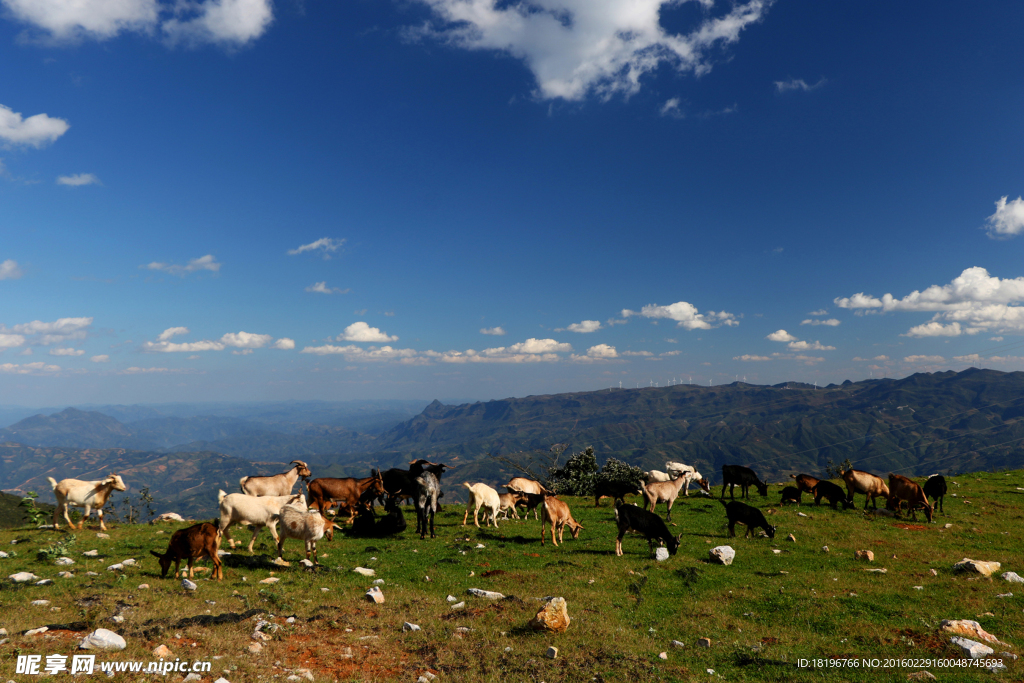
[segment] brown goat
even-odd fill
[[[916,509],[923,508],[929,522],[933,522],[933,508],[921,486],[903,475],[889,473],[889,498],[887,508],[899,511],[902,501],[907,501],[912,517],[916,521]]]
[[[316,478],[308,484],[309,508],[318,508],[322,516],[326,516],[327,512],[336,500],[339,504],[339,508],[347,510],[350,514],[350,523],[354,518],[360,501],[367,502],[371,498],[385,495],[386,492],[380,470],[373,470],[372,476],[363,479],[349,478]]]
[[[546,522],[551,524],[551,532],[552,542],[556,547],[561,542],[564,528],[568,526],[574,539],[578,538],[579,533],[584,527],[574,520],[567,504],[553,497],[549,496],[544,499],[543,508],[541,541],[543,546],[545,541],[544,535]],[[558,532],[558,541],[555,540],[556,528]]]
[[[881,478],[863,471],[851,469],[839,472],[846,485],[848,492],[848,499],[852,504],[855,493],[862,493],[866,494],[864,509],[866,509],[869,501],[873,504],[873,509],[877,509],[876,497],[881,496],[887,501],[889,497],[889,489]]]
[[[171,536],[167,550],[163,555],[154,550],[149,551],[159,560],[161,568],[161,578],[165,578],[173,561],[175,565],[175,579],[178,575],[181,560],[187,560],[187,567],[189,579],[193,577],[193,561],[197,559],[210,558],[214,566],[213,578],[223,580],[222,564],[218,554],[220,543],[220,536],[216,525],[208,522],[204,522],[187,528],[178,530]]]
[[[795,480],[796,487],[802,492],[813,494],[814,488],[820,480],[807,474],[792,474],[789,476]]]

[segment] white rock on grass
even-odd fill
[[[168,658],[174,655],[172,652],[166,645],[162,644],[152,650],[153,655],[159,658]]]
[[[82,552],[83,556],[90,557],[98,557],[98,550],[93,549],[88,551]]]
[[[451,605],[451,609],[461,609],[465,607],[466,603],[463,601]]]
[[[55,560],[55,565],[60,566],[69,566],[75,564],[75,562],[72,558],[66,557],[60,557]]]
[[[496,600],[505,599],[504,595],[498,592],[488,591],[476,588],[467,588],[467,593],[487,599]]]
[[[726,566],[731,565],[735,557],[735,550],[729,546],[719,546],[709,550],[709,559],[713,562]]]
[[[660,562],[665,561],[669,559],[670,554],[667,548],[662,547],[658,547],[655,551],[655,557],[656,561]]]
[[[121,564],[125,566],[131,566],[136,564],[136,560],[132,558],[129,558],[122,561]]]
[[[35,585],[40,586],[44,586],[51,585],[55,582],[51,579],[42,579],[40,580],[35,582]]]
[[[402,629],[404,631],[402,632],[421,631],[421,626],[408,622],[404,622]]]
[[[1020,576],[1014,572],[1006,572],[1001,575],[1001,578],[1004,580],[1013,583],[1024,583],[1024,577]]]
[[[951,643],[961,649],[963,656],[974,659],[979,659],[995,653],[993,649],[981,643],[963,637],[955,636],[951,638]]]
[[[373,602],[377,604],[382,604],[386,601],[383,594],[379,587],[375,586],[366,591],[365,596],[369,602]]]
[[[677,640],[673,640],[669,642],[672,648],[681,649],[685,647],[685,644],[682,642]]]
[[[74,574],[71,572],[66,571],[62,571],[57,575],[61,578],[70,579],[70,578],[74,578]]]
[[[27,636],[31,636],[47,632],[49,630],[47,626],[43,626],[35,629],[31,629],[26,631],[24,635]]]
[[[91,633],[81,640],[78,645],[79,649],[91,649],[109,651],[119,651],[126,648],[126,640],[115,632],[100,628]]]
[[[376,575],[376,571],[373,569],[361,567],[357,567],[351,571],[364,576],[371,577]]]
[[[123,571],[124,567],[125,566],[121,563],[117,563],[107,567],[107,571]]]
[[[110,538],[109,534],[98,532],[96,535],[97,538],[102,539],[110,539]]]
[[[986,577],[991,576],[994,572],[999,570],[1001,566],[1000,562],[981,561],[973,560],[969,558],[964,558],[953,566],[954,571],[964,571],[978,573]]]
[[[35,600],[30,603],[31,606],[35,606],[37,607],[50,605],[50,600]]]
[[[181,586],[186,590],[193,591],[197,590],[198,586],[196,583],[186,578],[182,579]]]
[[[558,655],[558,647],[550,646],[546,652],[546,656],[552,659],[556,659]]]
[[[446,598],[446,602],[453,603],[458,602],[458,598],[452,595],[448,595]]]
[[[261,584],[272,584],[276,583],[280,581],[280,577],[269,577],[265,579],[264,579],[259,582]]]
[[[8,576],[8,579],[15,583],[25,583],[30,581],[34,581],[39,579],[39,577],[29,572],[19,572]]]

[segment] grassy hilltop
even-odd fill
[[[644,541],[630,535],[624,542],[625,557],[614,557],[615,523],[608,501],[596,509],[592,500],[566,499],[585,530],[559,548],[541,544],[539,521],[503,521],[498,531],[460,526],[464,508],[450,504],[438,518],[438,538],[421,541],[411,530],[392,540],[354,540],[340,535],[320,545],[322,570],[309,573],[297,565],[299,541],[285,545],[292,568],[272,566],[269,535],[263,531],[255,559],[242,550],[225,558],[226,581],[198,580],[199,590],[186,593],[175,579],[161,580],[151,549],[163,550],[173,526],[112,526],[109,540],[97,539],[95,525],[73,533],[28,529],[0,531],[0,548],[17,555],[0,561],[2,577],[24,570],[56,582],[48,586],[2,584],[0,624],[12,634],[0,651],[0,679],[14,678],[15,654],[71,654],[84,629],[104,626],[125,635],[129,647],[110,660],[151,660],[151,649],[165,643],[176,657],[214,661],[213,673],[234,683],[285,679],[295,669],[308,668],[316,681],[412,681],[429,669],[442,681],[906,681],[908,673],[927,668],[941,681],[1019,681],[1024,679],[1024,662],[1009,662],[1005,672],[920,666],[902,669],[800,669],[794,665],[800,658],[871,657],[929,658],[958,656],[938,627],[942,619],[974,619],[1006,644],[995,649],[1020,654],[1024,643],[1024,588],[1001,580],[952,573],[951,566],[963,557],[1002,562],[1004,571],[1023,572],[1024,471],[957,475],[935,524],[813,506],[778,508],[779,486],[752,500],[778,528],[776,538],[728,539],[724,509],[717,501],[695,496],[678,500],[672,512],[683,541],[677,556],[655,563]],[[564,635],[535,634],[525,628],[545,596],[565,596],[572,622]],[[266,617],[281,627],[258,655],[246,651],[257,619]],[[357,566],[374,568],[384,584],[385,605],[368,604],[362,596],[373,580],[351,572]],[[708,549],[725,543],[736,549],[736,561],[728,568],[707,563]],[[466,594],[471,587],[501,592],[510,598],[495,603]],[[140,563],[119,573],[105,568],[130,556]],[[876,553],[872,565],[852,558],[860,548]],[[20,632],[48,624],[51,632],[26,638]],[[152,676],[121,673],[115,680],[152,681]],[[70,568],[53,565],[58,553],[75,559]],[[450,594],[467,604],[454,611],[445,598]],[[402,633],[405,621],[420,625],[423,631]],[[543,656],[551,645],[560,648],[557,660]],[[710,650],[696,646],[702,636],[712,639]],[[98,548],[98,559],[84,558],[82,552]],[[281,580],[271,586],[259,583],[272,575]],[[685,643],[683,650],[669,647],[673,639]],[[886,574],[865,572],[869,568],[886,568]],[[66,568],[75,578],[57,577]],[[42,598],[50,605],[30,606]]]

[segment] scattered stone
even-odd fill
[[[27,636],[31,636],[47,632],[49,630],[47,626],[43,626],[38,628],[34,629],[27,630],[24,635]]]
[[[884,574],[888,572],[886,568],[872,568],[870,569],[866,569],[864,570],[865,572],[876,573]]]
[[[383,594],[379,587],[374,586],[365,593],[365,595],[368,601],[373,602],[377,604],[382,604],[386,601]]]
[[[98,554],[99,556],[98,550],[95,549],[83,552],[83,556],[90,557],[98,557]]]
[[[782,553],[783,552],[779,549],[772,549],[773,554],[775,554],[777,555]]]
[[[1013,593],[1005,593],[1003,594],[997,594],[996,597],[999,598],[1011,598],[1013,597]]]
[[[167,512],[161,514],[150,521],[150,524],[154,524],[160,522],[184,522],[185,520],[180,514],[172,512]]]
[[[731,565],[735,557],[735,550],[729,546],[719,546],[709,550],[709,558],[712,562],[726,566]]]
[[[220,677],[213,682],[216,683],[230,683],[228,680],[222,677]]]
[[[146,590],[150,588],[150,585],[146,583],[142,583],[144,584],[139,584],[138,589],[142,590]]]
[[[4,551],[0,551],[0,559],[6,559],[10,557],[8,553]]]
[[[263,649],[263,645],[258,642],[251,642],[247,647],[247,651],[251,654],[257,654],[261,653]]]
[[[322,587],[320,588],[321,592],[329,592],[331,589],[327,587]]]
[[[558,647],[550,646],[546,653],[547,658],[556,659],[558,655]]]
[[[193,591],[197,590],[198,586],[196,583],[186,578],[181,581],[182,588],[189,591]]]
[[[449,595],[445,598],[447,602],[452,603],[456,602],[459,600],[455,596]]]
[[[124,567],[122,563],[117,563],[107,567],[107,571],[121,571],[125,568]]]
[[[99,575],[97,572],[89,571],[85,573],[88,576],[94,576],[92,577],[99,576]]]
[[[38,586],[44,586],[51,585],[55,582],[51,579],[42,579],[34,583]]]
[[[451,609],[461,609],[465,607],[466,603],[463,601],[456,603],[451,605]]]
[[[978,573],[986,577],[991,576],[993,572],[999,570],[1001,566],[1000,562],[978,561],[967,558],[963,558],[960,562],[956,563],[952,568],[956,571],[964,571]]]
[[[291,564],[279,556],[271,562],[275,565],[285,567],[289,567]]]
[[[655,551],[655,557],[656,561],[660,562],[668,560],[670,555],[668,549],[663,547],[658,547]]]
[[[421,627],[418,625],[408,622],[404,622],[402,628],[403,632],[420,631]]]
[[[136,564],[136,560],[132,559],[133,558],[129,558],[122,561],[121,564],[125,566],[131,566]]]
[[[997,638],[983,629],[977,621],[969,620],[943,620],[940,624],[941,629],[947,632],[979,639],[992,643],[1001,644]]]
[[[932,576],[937,576],[938,574],[937,570],[933,568],[928,570]]]
[[[1018,655],[1008,652],[1001,652],[999,654],[1001,658],[1006,659],[1013,661],[1018,660]]]
[[[20,572],[7,576],[11,581],[15,583],[25,583],[30,581],[34,581],[39,579],[39,577],[31,573],[27,572]]]
[[[126,645],[126,641],[123,637],[112,631],[100,628],[91,633],[81,640],[78,645],[79,649],[92,649],[108,651],[117,651],[125,649]]]
[[[377,579],[372,582],[374,586],[375,585],[384,585],[385,581],[382,579]]]
[[[429,576],[425,576],[424,579],[425,582],[431,582],[431,578]],[[471,571],[470,576],[472,576],[475,574],[472,572]]]
[[[662,652],[660,653],[659,653],[658,657],[663,660],[667,660],[668,658],[667,652]]]
[[[871,563],[874,559],[874,553],[869,550],[860,550],[855,552],[854,557],[857,560],[866,560]]]
[[[472,631],[472,629],[467,627],[458,627],[454,630],[459,633],[468,633]]]
[[[31,602],[31,606],[41,607],[42,606],[46,606],[50,605],[50,600],[35,600]]]
[[[993,649],[987,646],[972,640],[958,636],[951,637],[952,644],[960,648],[964,656],[973,659],[979,659],[995,653]]]
[[[923,586],[914,586],[912,587],[916,590],[923,590]]]
[[[1006,572],[1001,575],[1001,578],[1004,580],[1013,583],[1024,583],[1024,577],[1020,576],[1014,572]]]
[[[111,621],[118,624],[123,623],[125,619],[122,615],[114,615],[111,617]]]
[[[952,528],[953,525],[950,523],[946,523],[943,528],[945,529],[949,529]]]
[[[55,560],[55,565],[60,566],[69,566],[75,564],[75,561],[71,558],[62,556]]]
[[[801,512],[797,512],[797,516],[803,517],[807,517],[809,516]]]
[[[352,571],[363,576],[371,577],[376,575],[376,571],[373,569],[360,567],[356,567]]]
[[[105,533],[100,532],[96,534],[96,537],[100,539],[110,539],[109,535]]]
[[[162,644],[153,649],[152,654],[159,658],[168,658],[174,655],[172,652],[166,645]]]
[[[936,676],[925,670],[915,672],[908,674],[907,679],[911,681],[925,681],[936,680]]]
[[[711,640],[705,637],[701,638],[697,641],[697,646],[704,648],[711,648]]]
[[[475,548],[480,549],[482,549],[486,547],[482,544],[480,544],[478,543],[475,547]]]
[[[315,567],[315,563],[310,560],[306,558],[302,558],[299,562],[299,564],[308,569]]]
[[[564,598],[560,597],[554,597],[543,606],[529,623],[529,626],[536,631],[549,631],[558,633],[563,632],[567,629],[570,623],[570,618],[567,611],[567,604]]]
[[[294,616],[286,618],[286,622],[288,624],[293,624],[296,622],[296,618]]]
[[[794,535],[793,534],[789,534],[787,537],[787,540],[791,542],[796,542],[796,539]]]
[[[475,588],[468,588],[467,593],[490,600],[499,600],[505,598],[504,594]]]
[[[7,629],[5,628],[0,628],[0,637],[4,637],[9,635]]]
[[[672,640],[669,645],[673,648],[679,649],[683,649],[685,646],[683,642],[676,640]]]
[[[264,579],[259,582],[261,584],[272,584],[276,583],[280,581],[280,577],[269,577],[265,579]]]
[[[830,552],[829,549],[830,548],[826,545],[822,547],[822,551],[826,553]]]

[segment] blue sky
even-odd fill
[[[527,4],[473,0],[213,0],[180,5],[166,0],[0,0],[0,390],[5,404],[290,399],[502,397],[670,382],[831,382],[976,366],[1012,371],[1024,367],[1024,200],[1024,10],[1019,3],[876,3],[540,0]]]

